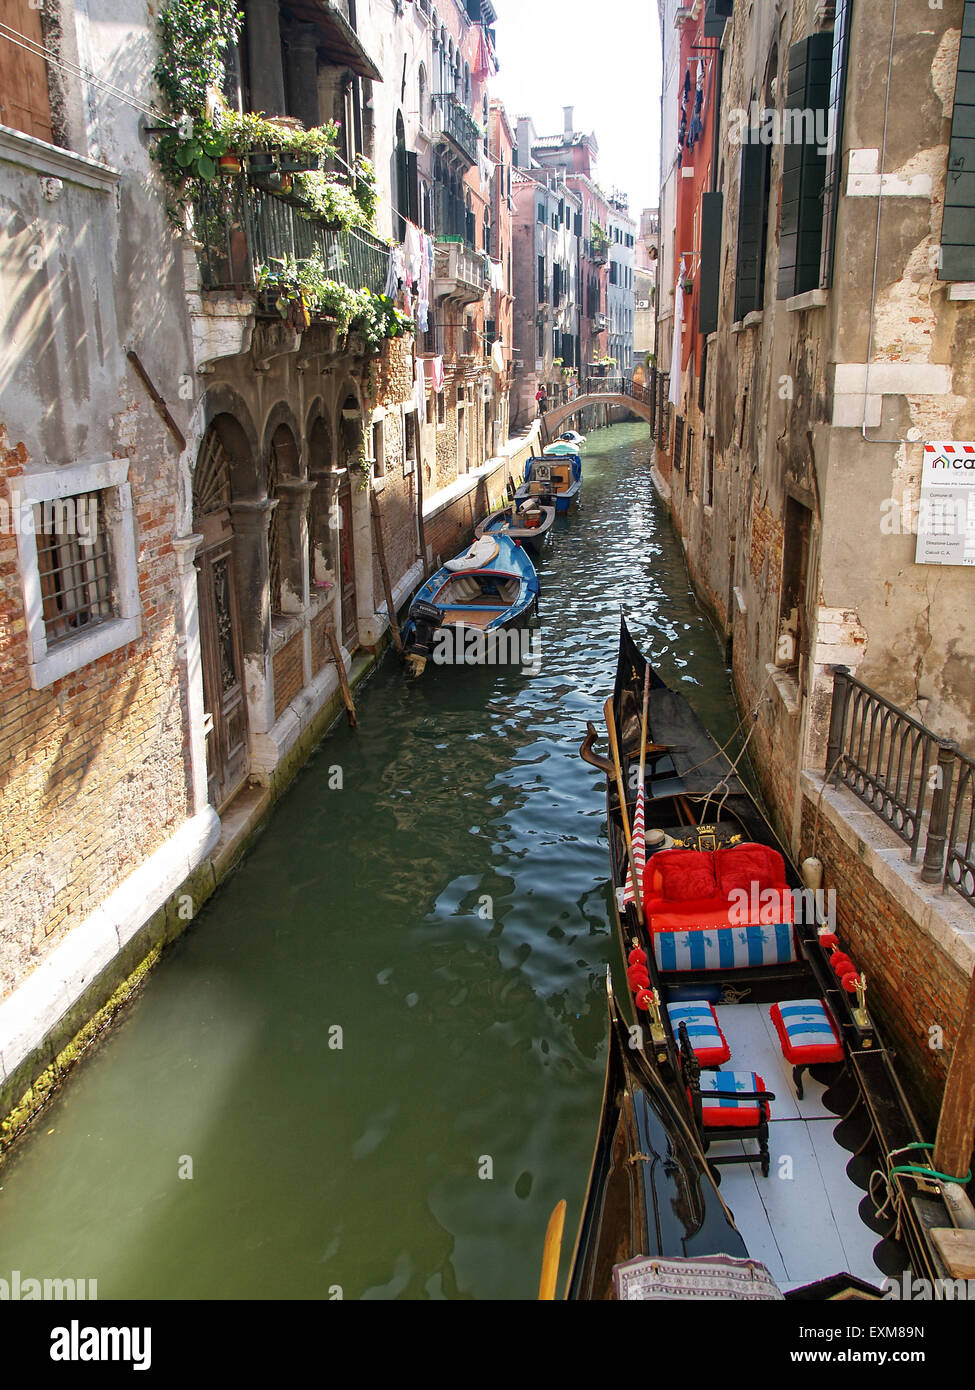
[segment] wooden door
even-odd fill
[[[216,543],[208,545],[197,561],[201,648],[203,669],[204,706],[213,723],[206,741],[207,756],[208,800],[219,810],[240,787],[248,771],[248,727],[243,657],[234,567],[234,540],[227,521],[221,529],[224,533]],[[208,530],[215,529],[216,518],[207,517]]]
[[[357,597],[356,590],[351,481],[347,474],[340,485],[338,497],[340,530],[339,561],[339,574],[342,620],[342,641],[348,651],[353,651],[358,645]]]

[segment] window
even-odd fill
[[[547,300],[547,292],[545,272],[545,256],[540,254],[537,258],[537,303],[541,304]]]
[[[539,203],[537,207],[537,222],[544,225],[546,219],[545,214],[544,203]]]
[[[404,415],[404,448],[403,471],[405,477],[415,472],[418,459],[418,424],[415,410],[407,410]]]
[[[719,302],[721,237],[723,208],[723,194],[719,192],[703,193],[701,223],[701,253],[699,270],[698,319],[699,332],[705,336],[717,330]]]
[[[748,313],[762,309],[764,302],[764,286],[766,251],[768,192],[772,146],[760,144],[758,128],[748,131],[748,141],[741,146],[740,159],[738,239],[734,314],[736,322],[742,320]]]
[[[705,507],[709,508],[713,507],[714,457],[714,435],[709,435],[706,440],[704,473],[702,487],[702,500]]]
[[[796,668],[807,643],[806,598],[806,578],[809,562],[811,512],[807,507],[790,495],[786,499],[786,511],[783,544],[783,562],[779,638],[776,653],[776,664],[788,668]]]
[[[55,143],[52,128],[47,65],[42,55],[22,45],[16,46],[5,38],[0,44],[0,123],[49,143]],[[36,0],[6,0],[0,7],[0,19],[37,49],[45,43],[40,6]]]
[[[833,42],[831,33],[818,32],[790,48],[785,103],[790,138],[783,146],[781,189],[781,214],[777,298],[788,298],[819,286],[823,239],[823,196],[826,172],[826,149],[816,142],[816,125],[823,134],[822,120],[816,121],[816,113],[825,113],[829,104],[830,64]]]
[[[374,479],[382,479],[385,474],[385,455],[384,418],[373,421],[371,433],[372,457],[372,471]]]
[[[850,0],[836,0],[832,48],[829,105],[829,130],[832,137],[826,160],[823,196],[823,229],[820,286],[827,287],[831,286],[834,262],[836,217],[841,190],[843,134],[846,76],[849,48]]]
[[[955,89],[941,236],[941,254],[938,279],[952,281],[975,281],[975,218],[973,214],[975,178],[975,162],[971,153],[975,131],[975,0],[966,0]]]
[[[692,491],[693,440],[694,438],[694,433],[693,429],[688,429],[686,433],[685,485],[685,494],[690,495]]]
[[[444,425],[446,420],[446,392],[442,389],[437,394],[437,425]]]
[[[127,481],[128,460],[109,459],[25,476],[18,481],[24,490],[13,504],[24,593],[30,653],[30,679],[35,689],[40,689],[141,636],[141,627],[131,490]]]
[[[673,466],[675,470],[680,471],[682,464],[682,458],[684,441],[685,423],[683,417],[678,415],[675,420],[673,455]]]

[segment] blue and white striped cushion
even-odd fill
[[[717,1071],[702,1074],[699,1081],[701,1096],[703,1122],[706,1126],[721,1127],[732,1125],[744,1127],[758,1125],[761,1118],[760,1106],[753,1096],[739,1097],[738,1092],[752,1093],[764,1091],[765,1087],[761,1077],[754,1073]]]
[[[754,925],[653,933],[655,956],[659,969],[664,972],[695,970],[729,970],[796,961],[792,923],[762,926]]]
[[[692,1048],[699,1061],[706,1066],[717,1066],[730,1058],[730,1048],[721,1031],[712,1005],[705,1002],[683,1002],[667,1005],[667,1010],[675,1036],[679,1036],[679,1023],[685,1023]]]
[[[806,1059],[813,1061],[842,1060],[843,1051],[822,1002],[816,998],[775,1004],[770,1012],[779,1033],[787,1059],[797,1064]],[[787,1037],[788,1043],[782,1038],[783,1030]],[[776,1013],[781,1021],[781,1028],[776,1018]]]

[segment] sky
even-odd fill
[[[513,124],[518,115],[531,115],[539,135],[559,133],[563,128],[563,106],[574,105],[573,128],[595,134],[599,147],[597,179],[607,193],[616,187],[628,193],[630,214],[638,219],[640,209],[658,204],[660,117],[660,41],[658,11],[654,0],[492,0],[498,16],[496,32],[500,71],[491,84],[491,92],[503,100]]]

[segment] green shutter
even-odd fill
[[[741,171],[739,185],[739,208],[737,262],[735,297],[735,320],[740,321],[750,312],[762,308],[764,300],[764,270],[767,216],[767,170],[770,160],[770,146],[759,143],[759,130],[748,131],[749,141],[741,146]]]
[[[966,0],[958,62],[942,224],[939,279],[946,281],[975,281],[975,0]]]
[[[698,307],[699,313],[698,329],[703,336],[717,331],[720,282],[720,264],[723,200],[722,192],[709,192],[702,196],[701,249]]]
[[[808,119],[802,129],[803,143],[790,141],[784,145],[781,186],[781,214],[777,298],[785,299],[819,286],[823,223],[823,197],[826,169],[826,150],[814,142],[815,128],[808,130]],[[832,34],[819,32],[790,47],[785,106],[785,112],[826,112],[829,106]],[[790,122],[789,134],[794,137],[800,131]]]

